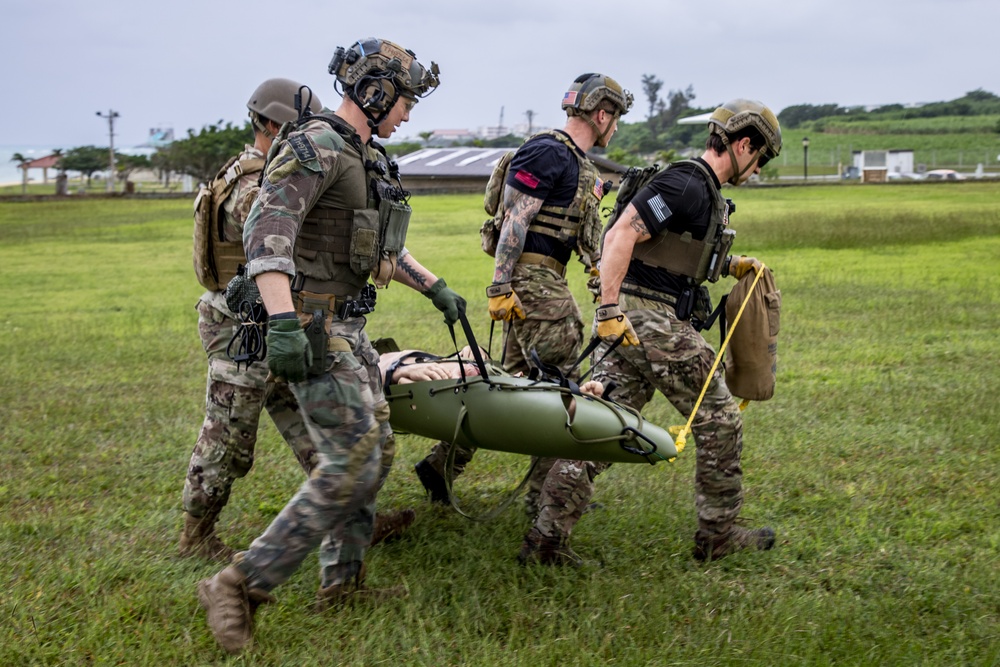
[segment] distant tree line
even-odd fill
[[[645,105],[637,102],[629,115],[624,118],[606,155],[610,159],[625,165],[637,165],[652,161],[664,163],[677,158],[684,149],[702,146],[708,131],[703,124],[681,125],[677,121],[689,116],[710,112],[714,107],[700,108],[692,105],[695,95],[692,85],[662,94],[664,82],[653,74],[643,74],[642,82]],[[186,174],[207,183],[228,159],[242,151],[245,144],[253,142],[253,131],[249,121],[237,126],[221,120],[196,132],[189,128],[186,137],[157,150],[151,157],[116,154],[117,179],[125,181],[136,168],[156,169],[165,181],[171,173]],[[808,124],[812,131],[822,131],[824,120],[856,122],[960,116],[1000,115],[1000,97],[980,88],[952,101],[931,103],[911,108],[898,104],[891,104],[868,110],[862,107],[844,107],[834,104],[788,106],[777,115],[783,127],[791,130]],[[108,148],[84,146],[58,152],[61,158],[58,168],[83,173],[89,182],[93,174],[106,169],[108,164]],[[461,144],[481,147],[506,147],[519,145],[524,137],[509,134],[495,139],[479,139]],[[417,150],[424,144],[414,141],[388,145],[387,151],[392,158]],[[623,121],[633,118],[639,109],[645,110],[645,119],[632,122]],[[23,164],[27,159],[16,153],[11,159]],[[422,133],[425,143],[431,133]],[[1000,121],[995,130],[1000,133]]]
[[[802,127],[805,123],[834,118],[840,121],[855,122],[863,122],[877,120],[891,120],[914,119],[956,116],[1000,115],[1000,97],[981,88],[969,92],[964,96],[955,100],[925,104],[918,107],[905,107],[900,104],[886,105],[869,110],[863,107],[844,107],[834,104],[812,105],[796,105],[785,108],[777,115],[782,126],[791,129]],[[1000,132],[1000,124],[996,129]]]

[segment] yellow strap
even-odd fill
[[[686,444],[687,435],[691,434],[691,426],[725,350],[750,298],[766,267],[762,262],[760,270],[756,271],[756,276],[731,325],[724,341],[718,353],[699,396],[686,424],[682,427],[678,426],[672,426],[668,430],[671,434],[676,436],[675,447],[678,453],[682,452]],[[749,404],[750,400],[744,400],[739,407],[742,412]]]

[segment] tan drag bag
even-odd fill
[[[763,267],[763,274],[755,287],[731,335],[725,361],[726,383],[733,395],[748,400],[762,401],[770,399],[774,395],[777,365],[777,337],[780,327],[781,293],[776,287],[773,275],[769,268]],[[727,296],[726,317],[729,323],[734,321],[756,277],[755,271],[748,271]]]

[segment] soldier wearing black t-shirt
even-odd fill
[[[511,160],[503,194],[504,217],[495,257],[493,284],[487,289],[490,317],[505,324],[504,370],[513,373],[528,373],[531,352],[536,351],[542,362],[569,372],[583,342],[583,320],[565,279],[567,265],[574,250],[589,269],[592,265],[591,256],[598,250],[601,228],[599,206],[605,190],[597,169],[585,155],[594,146],[606,147],[617,128],[618,118],[629,110],[634,97],[614,80],[601,74],[592,73],[579,76],[563,96],[562,105],[568,116],[564,129],[538,133],[521,146]],[[415,469],[432,500],[446,502],[448,497],[443,478],[447,448],[440,444]],[[528,512],[533,516],[537,511],[537,496],[552,460],[538,463],[527,493]],[[459,474],[473,453],[460,447],[455,453],[455,472]]]
[[[594,355],[601,360],[609,344],[621,339],[623,343],[595,366],[594,380],[616,384],[614,400],[639,411],[658,389],[685,417],[693,412],[716,355],[691,323],[691,297],[708,275],[705,268],[719,234],[728,224],[729,205],[720,193],[722,181],[739,186],[782,149],[779,123],[771,111],[758,102],[736,99],[713,112],[705,153],[699,158],[672,164],[636,195],[606,235],[601,262],[601,305],[597,310],[595,329],[604,342]],[[742,504],[741,470],[742,424],[739,408],[718,372],[709,383],[692,425],[697,446],[695,483],[699,528],[695,536],[694,556],[700,560],[717,559],[743,548],[770,549],[776,534],[769,528],[750,530],[734,524]],[[522,550],[547,546],[562,553],[561,562],[579,562],[566,541],[593,494],[593,479],[611,464],[595,462],[558,462],[564,473],[542,489],[540,512]],[[761,266],[755,258],[730,257],[723,260],[722,274],[738,278]]]

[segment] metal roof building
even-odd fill
[[[425,148],[396,159],[405,188],[416,193],[482,193],[496,164],[507,151],[516,150],[516,147],[493,148],[463,147]],[[624,171],[625,167],[598,155],[587,155],[600,169],[602,179],[619,180],[618,173]]]

